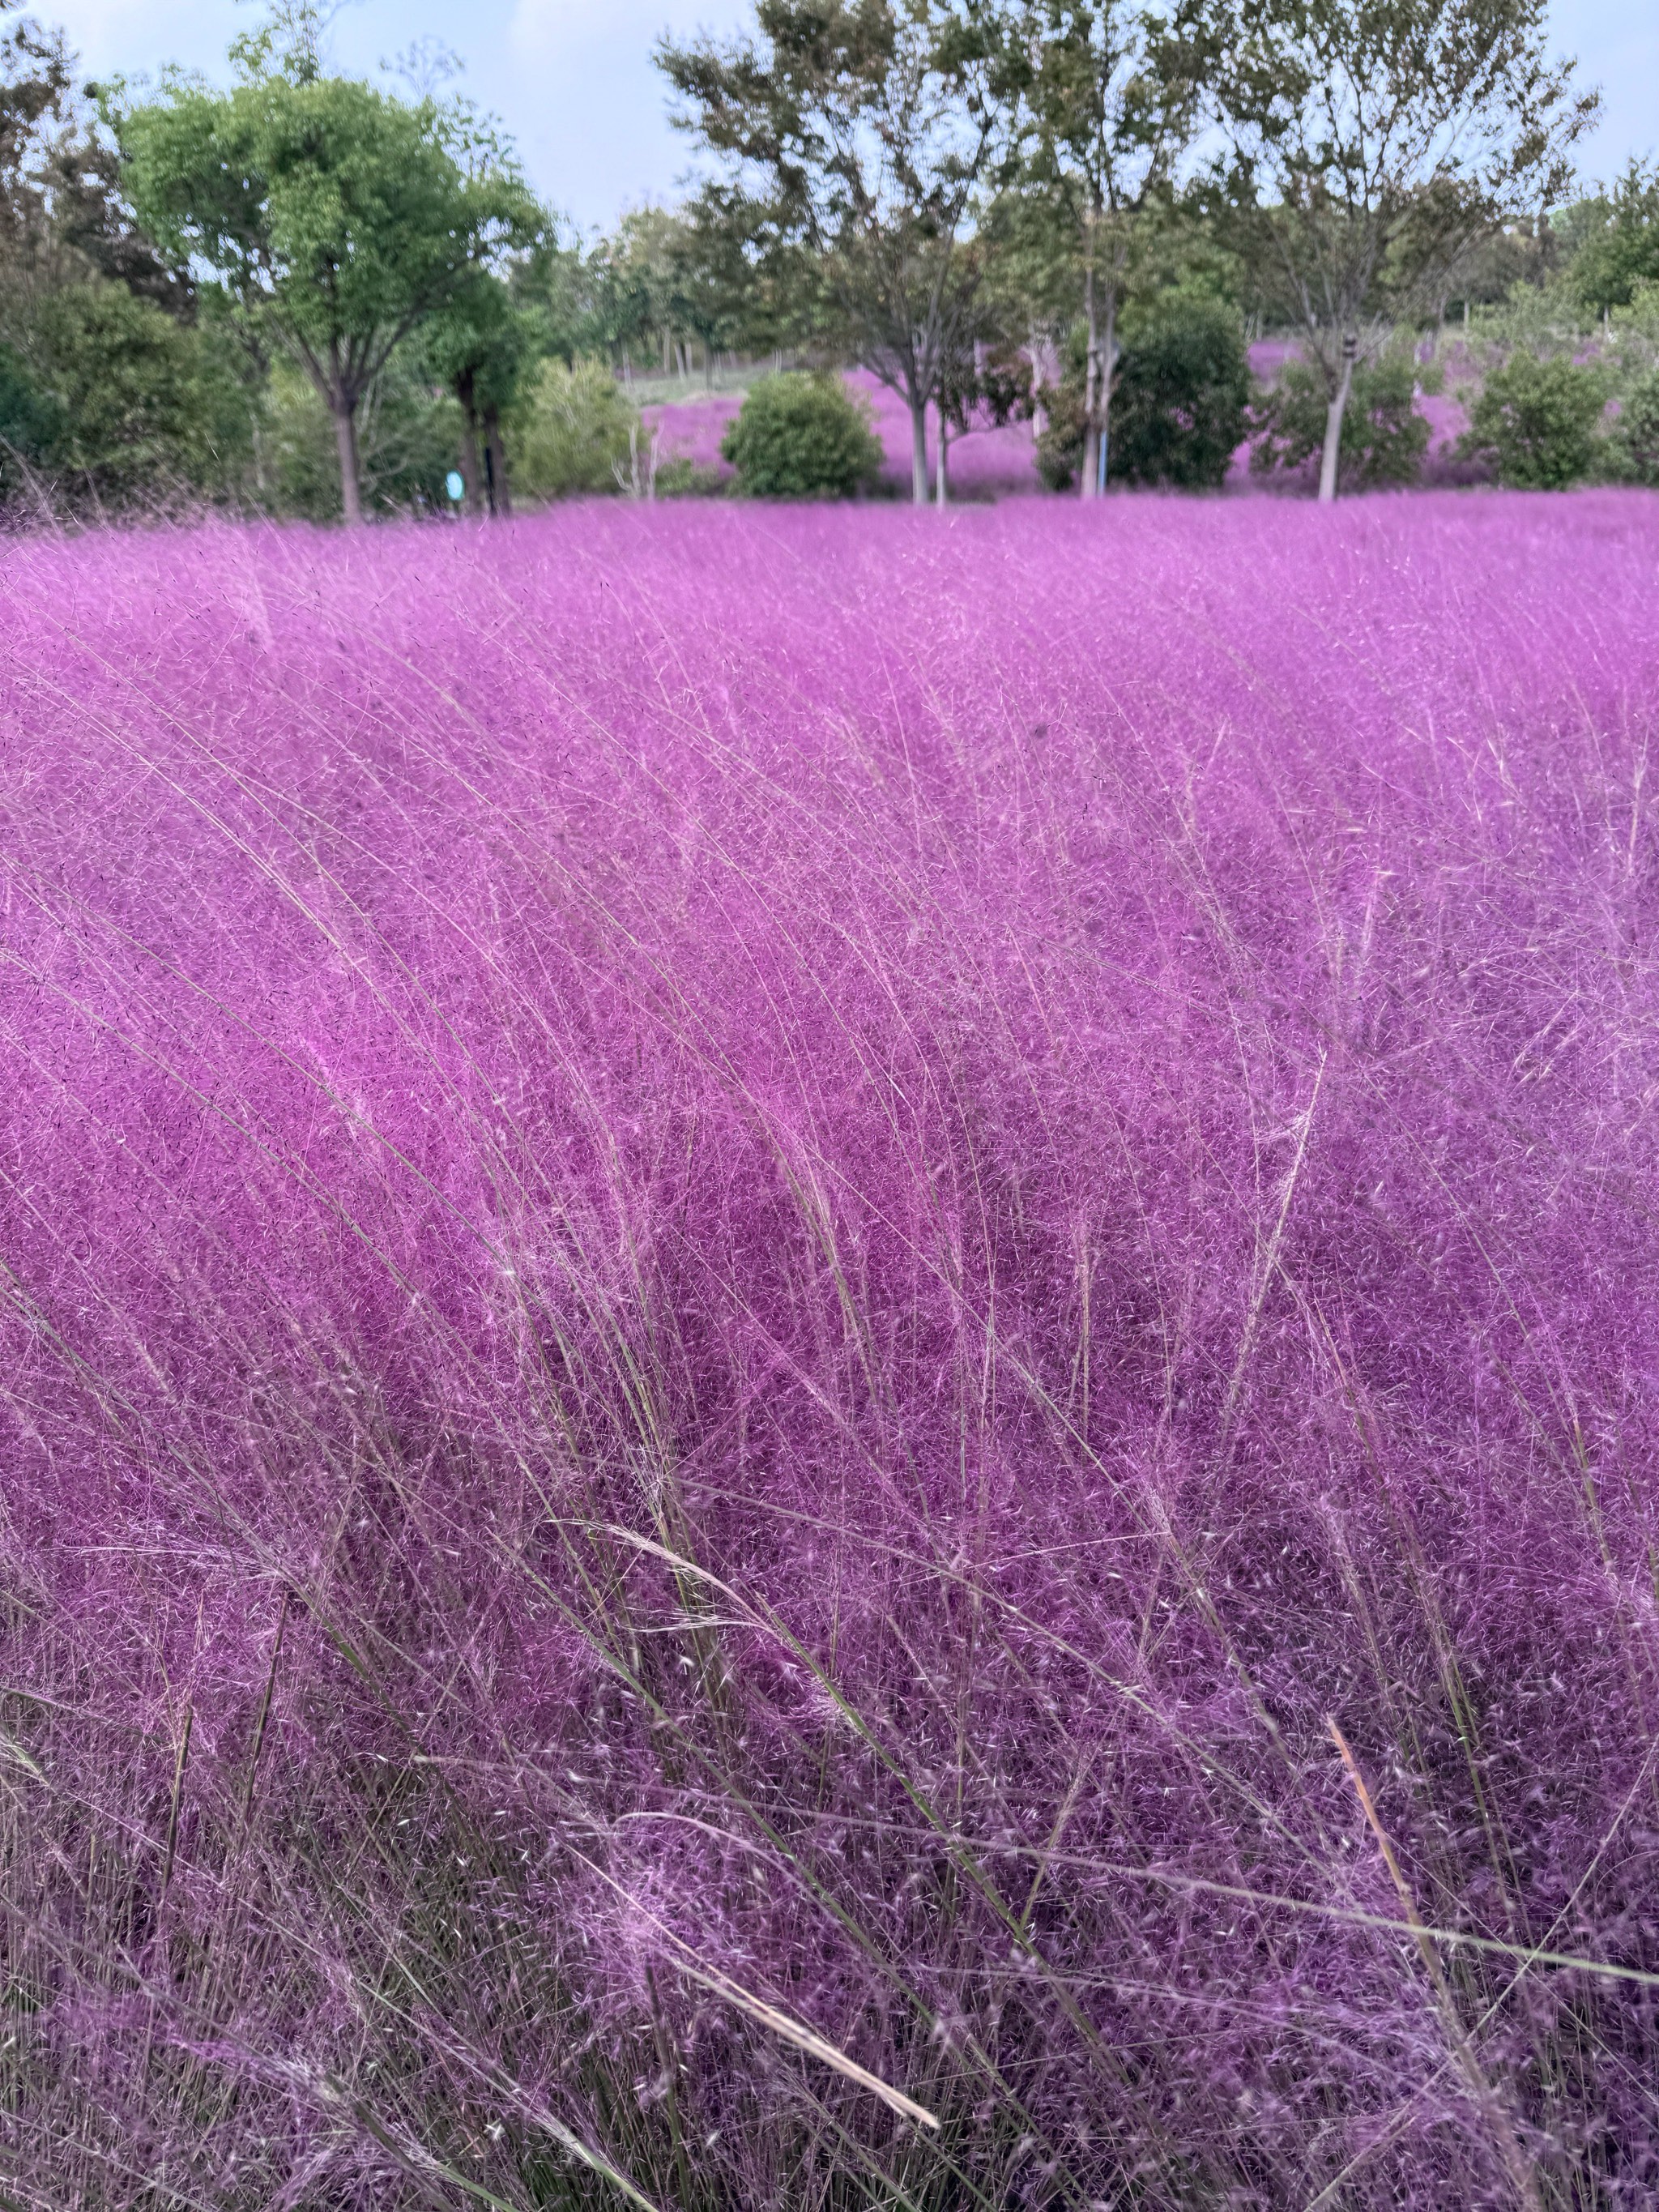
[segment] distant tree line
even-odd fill
[[[469,512],[504,514],[520,492],[641,487],[636,398],[648,379],[709,382],[755,366],[860,364],[901,397],[910,416],[914,497],[947,496],[951,442],[981,422],[1031,420],[1044,478],[1091,499],[1113,482],[1216,484],[1247,434],[1259,467],[1316,469],[1320,493],[1409,477],[1428,433],[1416,405],[1447,321],[1470,338],[1451,373],[1497,389],[1470,437],[1511,481],[1565,481],[1595,467],[1644,476],[1659,392],[1659,171],[1637,161],[1605,188],[1574,191],[1571,153],[1596,104],[1547,52],[1541,0],[759,0],[746,36],[661,43],[657,56],[705,179],[680,208],[636,208],[606,236],[582,239],[535,198],[507,137],[428,65],[400,88],[343,78],[326,67],[313,0],[281,0],[261,27],[234,42],[228,88],[171,71],[149,86],[80,83],[61,36],[11,12],[0,43],[0,511],[11,520],[200,507],[325,517],[445,507],[453,471]],[[1291,341],[1286,366],[1266,393],[1251,381],[1245,343],[1266,334]],[[1515,459],[1516,439],[1557,442],[1547,462]],[[1616,392],[1624,430],[1607,436],[1601,411]]]

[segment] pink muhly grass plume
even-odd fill
[[[1659,501],[1606,494],[1353,504],[1013,503],[992,512],[581,506],[493,530],[165,532],[9,548],[2,577],[5,962],[0,965],[4,1886],[0,2191],[30,2206],[1158,2207],[1638,2206],[1659,2192],[1659,1727],[1656,1727],[1656,845],[1648,754],[1659,722]]]

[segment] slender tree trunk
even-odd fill
[[[929,489],[926,439],[926,401],[912,393],[909,400],[912,428],[913,500],[915,504],[924,506],[927,503]]]
[[[1355,337],[1350,333],[1343,338],[1341,374],[1336,392],[1329,402],[1322,459],[1318,496],[1320,503],[1331,503],[1336,499],[1341,430],[1353,374],[1357,349]]]
[[[1086,501],[1098,494],[1098,457],[1101,356],[1095,273],[1092,252],[1085,272],[1085,308],[1087,334],[1084,442],[1080,480],[1080,496]]]
[[[356,421],[356,405],[336,395],[331,398],[341,481],[343,520],[348,526],[357,526],[363,522]]]
[[[1100,381],[1097,489],[1103,495],[1107,485],[1109,471],[1110,413],[1115,352],[1115,337],[1117,296],[1115,284],[1108,291]]]
[[[949,505],[948,456],[949,426],[944,408],[939,409],[939,446],[935,483],[936,504],[941,510]]]
[[[512,508],[508,463],[504,437],[498,413],[494,408],[485,408],[483,416],[486,465],[493,497],[493,513],[500,518],[511,517]]]

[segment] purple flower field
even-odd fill
[[[1659,728],[1659,498],[1607,494],[1352,502],[1026,502],[957,513],[596,503],[501,527],[121,534],[6,547],[0,574],[4,883],[0,994],[0,1540],[7,1650],[0,1667],[0,2200],[19,2207],[286,2212],[653,2206],[688,2212],[1649,2207],[1659,2201],[1659,837],[1648,757]]]

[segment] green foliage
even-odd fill
[[[1074,487],[1084,452],[1086,427],[1086,411],[1083,386],[1078,376],[1068,374],[1057,389],[1046,390],[1042,396],[1047,420],[1036,441],[1036,459],[1039,476],[1050,491],[1061,492]]]
[[[1577,244],[1568,276],[1574,292],[1585,307],[1598,314],[1630,305],[1635,289],[1643,283],[1659,281],[1659,166],[1632,161],[1611,190],[1594,195],[1573,208],[1571,230]]]
[[[454,390],[464,408],[471,406],[480,413],[505,411],[513,407],[532,378],[544,349],[543,321],[535,310],[516,303],[506,283],[481,270],[422,329],[420,349],[435,380]]]
[[[1570,173],[1569,149],[1594,117],[1597,96],[1577,92],[1571,65],[1553,59],[1540,0],[1218,0],[1207,67],[1227,157],[1214,212],[1251,266],[1262,301],[1282,323],[1296,328],[1328,391],[1334,391],[1349,337],[1372,351],[1385,330],[1439,313],[1474,238],[1559,196]],[[1396,371],[1365,441],[1370,480],[1395,481],[1412,456]],[[1297,446],[1311,397],[1293,377],[1275,403]]]
[[[656,54],[679,102],[679,120],[725,169],[720,183],[729,205],[747,209],[750,233],[775,263],[801,268],[818,327],[903,398],[917,422],[971,326],[984,258],[965,235],[981,191],[1008,139],[1011,109],[1001,83],[1000,38],[993,12],[939,0],[763,0],[754,34],[724,46],[705,34],[683,48],[663,40]],[[927,472],[919,457],[912,472],[914,497],[927,498]]]
[[[1641,484],[1659,489],[1659,368],[1638,381],[1625,397],[1613,435],[1620,459],[1627,475]]]
[[[39,388],[22,358],[9,346],[0,344],[0,511],[21,495],[34,500],[41,496],[40,474],[50,468],[59,435],[60,416],[50,396]]]
[[[359,424],[364,508],[391,516],[448,510],[443,479],[454,465],[461,436],[461,412],[453,398],[435,386],[416,356],[396,355],[362,409]],[[257,499],[270,513],[321,523],[339,520],[342,501],[335,436],[329,413],[314,387],[298,366],[280,356],[272,365],[258,413]]]
[[[149,301],[113,283],[65,286],[40,301],[31,323],[27,366],[16,356],[0,407],[21,434],[3,433],[35,469],[51,476],[68,503],[97,507],[172,505],[240,487],[250,453],[250,418],[238,360],[219,332],[182,324]]]
[[[1462,442],[1465,452],[1491,460],[1501,484],[1516,489],[1561,489],[1586,480],[1606,457],[1600,426],[1608,392],[1601,369],[1560,357],[1545,360],[1518,351],[1504,367],[1490,373],[1471,410],[1470,429]]]
[[[258,343],[275,337],[301,362],[337,423],[346,515],[355,518],[359,491],[351,447],[356,410],[415,326],[459,299],[492,257],[533,235],[539,213],[513,173],[488,164],[469,174],[456,159],[445,117],[429,100],[412,108],[361,82],[319,76],[289,58],[289,75],[271,70],[270,41],[255,39],[240,51],[248,79],[226,94],[181,78],[167,82],[160,99],[132,107],[110,103],[129,193],[143,222],[174,264],[205,266]]]
[[[719,471],[684,455],[675,455],[659,463],[653,484],[656,498],[714,497],[722,495],[726,484]]]
[[[1024,122],[1018,172],[1024,198],[1048,216],[1049,239],[1028,222],[1007,226],[1025,245],[1032,310],[1060,305],[1086,323],[1083,403],[1085,445],[1093,456],[1108,413],[1106,346],[1115,306],[1145,282],[1149,236],[1159,229],[1175,170],[1200,123],[1200,0],[1177,0],[1163,14],[1130,0],[1037,0],[1001,52]],[[1060,466],[1059,449],[1051,441],[1048,468]]]
[[[1338,452],[1338,488],[1344,492],[1406,486],[1417,481],[1430,435],[1429,425],[1414,406],[1418,379],[1413,362],[1393,354],[1355,370],[1345,411]],[[1326,433],[1329,395],[1323,374],[1310,363],[1289,361],[1255,413],[1252,437],[1251,471],[1259,474],[1299,468],[1322,453]]]
[[[1245,435],[1251,379],[1239,317],[1219,304],[1203,300],[1170,300],[1147,318],[1126,347],[1118,366],[1112,404],[1109,453],[1109,474],[1118,481],[1191,489],[1218,489],[1224,478],[1232,454]]]
[[[722,441],[721,453],[736,472],[741,493],[781,500],[848,497],[876,477],[884,457],[866,410],[856,402],[839,377],[788,373],[766,378],[752,387]]]
[[[1193,489],[1216,489],[1223,483],[1232,454],[1246,435],[1251,381],[1239,315],[1222,300],[1201,292],[1169,290],[1125,317],[1126,344],[1115,367],[1109,417],[1109,477],[1111,482]],[[1042,394],[1048,422],[1036,441],[1037,471],[1051,489],[1065,490],[1075,483],[1084,454],[1087,424],[1085,331],[1075,328],[1060,387]]]
[[[248,313],[272,325],[308,365],[337,351],[346,355],[345,374],[365,381],[416,320],[445,303],[469,276],[481,235],[499,213],[492,196],[472,190],[440,139],[431,111],[410,108],[363,83],[329,77],[299,82],[266,76],[223,94],[180,81],[156,102],[116,114],[129,191],[148,228],[177,263],[198,258]]]
[[[637,427],[638,416],[605,363],[589,360],[568,367],[556,361],[544,362],[515,418],[515,487],[531,498],[548,499],[587,493],[613,492],[617,488],[616,469],[628,465],[629,430]]]

